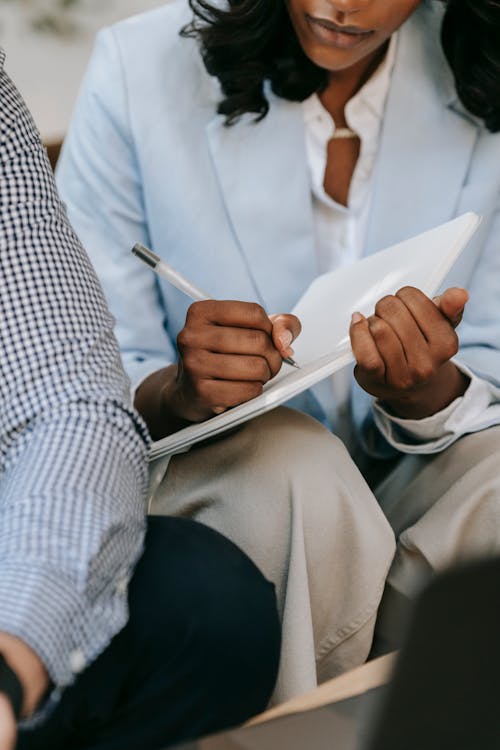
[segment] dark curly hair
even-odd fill
[[[471,113],[484,120],[486,127],[492,132],[500,132],[500,0],[447,0],[447,6],[442,26],[441,39],[444,52],[454,75],[457,93],[463,104]]]
[[[219,103],[218,112],[225,116],[227,125],[234,123],[243,113],[255,113],[260,120],[267,114],[269,107],[264,85],[267,80],[275,94],[288,100],[301,101],[326,86],[328,73],[309,60],[301,48],[289,17],[284,0],[227,0],[228,5],[223,8],[215,6],[208,0],[188,0],[195,18],[181,33],[199,40],[203,59],[208,73],[218,78],[225,98]],[[454,76],[457,93],[465,107],[473,114],[482,119],[489,130],[495,132],[500,131],[500,0],[442,0],[446,5],[441,37],[443,49]]]

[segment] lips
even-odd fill
[[[314,34],[322,41],[327,42],[339,48],[348,49],[355,47],[362,43],[375,32],[372,30],[367,30],[353,26],[342,26],[328,19],[320,17],[315,17],[307,15],[306,17],[309,25]]]

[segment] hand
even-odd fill
[[[0,632],[0,651],[13,671],[17,674],[23,688],[23,704],[21,714],[23,719],[29,717],[36,709],[47,690],[50,682],[46,668],[38,655],[23,641],[17,637],[5,632]],[[15,719],[10,701],[5,695],[0,692],[0,750],[4,750],[4,746],[10,750],[14,745],[17,734]]]
[[[456,288],[447,289],[441,296],[432,301],[416,288],[404,287],[395,294],[385,297],[377,303],[374,314],[367,319],[359,313],[354,313],[350,331],[351,343],[356,360],[355,377],[364,390],[385,402],[395,414],[404,418],[422,419],[439,411],[465,392],[469,381],[450,360],[458,352],[458,338],[454,330],[461,320],[468,295],[467,290]]]
[[[300,332],[300,323],[294,315],[277,315],[270,318],[259,304],[242,302],[209,300],[193,303],[188,310],[186,322],[177,339],[179,359],[177,364],[156,372],[144,381],[136,393],[135,405],[144,417],[154,439],[170,433],[190,422],[198,422],[260,395],[264,384],[278,373],[282,365],[282,358],[291,355],[290,343]]]
[[[4,694],[0,692],[0,750],[14,750],[17,737],[17,724],[9,698]]]

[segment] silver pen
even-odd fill
[[[175,287],[184,293],[192,299],[196,301],[212,299],[211,297],[202,290],[193,284],[171,266],[164,261],[151,250],[140,243],[136,243],[132,249],[132,253],[141,260],[160,276],[168,281]],[[299,365],[290,357],[285,357],[283,362],[300,370]]]

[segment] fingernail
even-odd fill
[[[352,315],[351,320],[351,325],[353,325],[363,320],[363,316],[362,314],[358,312],[354,312]]]
[[[288,347],[285,352],[285,356],[288,357],[292,357],[295,353],[294,349],[292,347]]]
[[[215,407],[213,410],[214,414],[220,414],[226,411],[226,408],[224,407]]]
[[[279,336],[279,340],[281,345],[285,349],[289,347],[293,339],[293,334],[289,331],[287,330]]]
[[[439,306],[440,302],[440,296],[436,296],[432,299],[433,303],[437,306]]]

